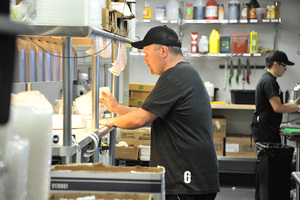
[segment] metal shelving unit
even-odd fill
[[[73,90],[72,83],[72,40],[79,38],[93,39],[97,36],[99,36],[111,38],[112,42],[120,41],[128,43],[134,42],[127,38],[99,29],[88,26],[53,26],[33,25],[29,27],[35,31],[30,37],[40,36],[51,37],[58,37],[62,39],[63,47],[63,116],[64,114],[63,123],[63,147],[54,148],[53,153],[62,156],[62,163],[65,164],[72,163],[72,157],[75,148],[72,144],[72,130],[71,126],[72,112]],[[99,97],[99,76],[93,76],[92,89],[93,96],[92,103],[93,110],[92,117],[92,129],[96,129],[95,133],[100,136],[109,132],[110,132],[110,143],[109,148],[111,165],[114,165],[115,141],[116,130],[113,128],[99,129],[98,118],[98,112],[99,102],[97,97]],[[92,72],[99,72],[99,55],[93,55]],[[114,96],[118,96],[118,90],[117,78],[113,74],[112,83],[112,92]],[[98,162],[98,147],[94,154],[94,162]],[[115,58],[113,55],[112,61],[114,62]],[[81,143],[88,140],[82,140]],[[113,54],[115,50],[113,47]]]

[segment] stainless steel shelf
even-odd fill
[[[238,157],[232,157],[222,156],[218,156],[219,166],[219,172],[228,173],[237,173],[254,174],[256,169],[256,164],[257,160],[256,158]]]
[[[55,26],[35,25],[31,25],[30,28],[34,30],[34,35],[43,36],[50,36],[71,37],[86,37],[93,38],[97,35],[111,38],[128,43],[132,43],[133,41],[127,38],[101,29],[97,29],[90,26]],[[22,32],[21,35],[23,35]],[[23,34],[26,35],[26,33]]]
[[[260,57],[265,55],[266,54],[258,53],[253,54],[247,53],[225,53],[209,54],[211,53],[203,54],[198,53],[194,54],[188,53],[183,53],[184,57],[191,58],[208,57],[214,57],[218,58],[223,57]],[[145,56],[145,53],[141,52],[130,52],[130,55],[135,56]]]
[[[208,24],[267,24],[282,23],[282,19],[280,18],[278,19],[265,19],[259,20],[255,19],[243,20],[231,20],[227,19],[223,20],[204,20],[206,19],[200,20],[195,20],[197,19],[189,20],[184,19],[180,20],[164,20],[146,19],[136,19],[136,22],[139,23],[156,23],[169,24],[167,23],[174,24],[205,24],[203,25]]]

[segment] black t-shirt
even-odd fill
[[[255,102],[256,106],[255,115],[259,117],[259,121],[263,122],[267,125],[269,130],[265,130],[272,132],[276,131],[278,132],[280,125],[282,121],[282,113],[275,113],[269,101],[269,99],[275,96],[281,97],[280,98],[282,104],[283,102],[283,94],[275,78],[271,73],[267,72],[262,76],[256,87],[255,98]]]
[[[150,166],[163,166],[166,170],[166,192],[168,195],[175,194],[200,194],[215,193],[219,191],[218,164],[213,142],[212,123],[212,112],[208,94],[204,85],[197,71],[188,62],[179,62],[176,66],[167,70],[161,75],[152,91],[141,107],[147,111],[154,114],[159,117],[151,124],[151,149]]]

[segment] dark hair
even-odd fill
[[[269,69],[271,69],[274,64],[275,61],[270,61],[267,59],[266,63],[266,67]]]

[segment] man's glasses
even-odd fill
[[[283,63],[279,62],[278,63],[278,64],[286,68],[287,65]]]

